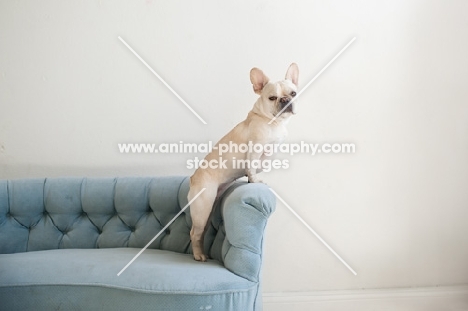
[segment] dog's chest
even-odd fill
[[[274,143],[281,143],[284,141],[288,134],[287,128],[282,124],[280,124],[274,128],[271,132],[270,135],[271,135],[270,140]]]

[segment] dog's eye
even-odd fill
[[[269,100],[273,101],[277,100],[277,97],[276,96],[272,96],[268,98],[270,99]]]
[[[291,96],[296,96],[296,92],[292,91],[294,92],[291,92]]]

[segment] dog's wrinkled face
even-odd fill
[[[270,82],[267,76],[258,68],[252,68],[250,75],[255,93],[260,94],[260,100],[261,110],[269,117],[277,117],[281,111],[281,116],[287,117],[295,113],[295,108],[296,102],[290,103],[297,94],[298,73],[299,73],[297,65],[294,63],[289,67],[284,80],[276,82]]]
[[[291,81],[287,80],[283,80],[275,83],[270,82],[266,85],[262,91],[261,95],[263,103],[269,107],[269,111],[276,117],[282,110],[282,114],[295,114],[295,108],[296,102],[290,103],[292,99],[296,96],[296,92],[297,88]]]

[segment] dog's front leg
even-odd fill
[[[247,157],[248,161],[246,169],[246,176],[248,177],[248,181],[251,183],[262,183],[263,181],[258,178],[257,173],[262,171],[262,165],[261,163],[262,153],[250,152],[252,153],[248,153]]]

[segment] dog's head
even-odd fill
[[[276,82],[270,82],[269,78],[263,73],[263,71],[257,68],[253,68],[250,72],[250,79],[253,86],[254,92],[261,96],[257,102],[259,110],[266,116],[271,118],[275,117],[280,119],[295,114],[295,102],[291,102],[297,93],[298,78],[299,72],[298,65],[293,62],[288,69],[284,80]]]

